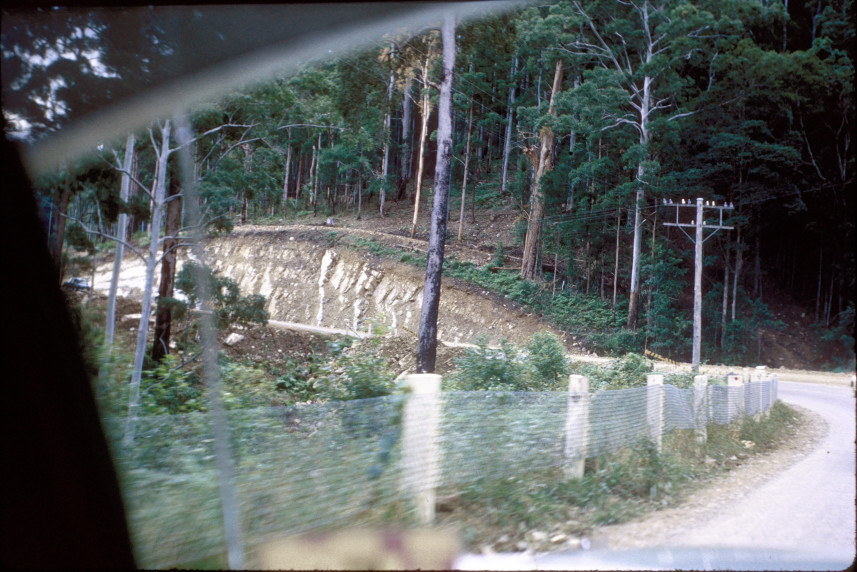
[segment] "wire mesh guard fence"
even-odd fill
[[[708,385],[701,410],[692,390],[663,385],[597,392],[587,396],[566,392],[508,392],[480,391],[398,395],[351,401],[229,411],[229,423],[235,466],[233,477],[240,507],[244,539],[249,548],[269,535],[296,533],[338,523],[352,525],[377,518],[399,502],[413,507],[424,517],[433,514],[433,496],[419,496],[438,487],[457,488],[481,478],[522,478],[536,470],[564,466],[579,458],[596,457],[676,429],[700,429],[699,424],[735,422],[745,415],[762,415],[776,400],[777,380],[762,380],[734,386]],[[105,419],[122,478],[127,511],[139,565],[145,568],[167,567],[225,553],[225,546],[213,440],[207,414],[140,417],[137,436],[130,446],[122,442],[123,419]],[[429,513],[420,513],[420,503],[432,503]]]

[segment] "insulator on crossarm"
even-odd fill
[[[681,204],[685,204],[685,199],[682,199]]]

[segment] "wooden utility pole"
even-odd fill
[[[734,227],[723,225],[723,211],[735,208],[731,203],[717,206],[711,201],[706,202],[701,198],[697,198],[695,205],[689,201],[682,200],[681,204],[663,200],[663,206],[676,206],[676,217],[674,223],[664,223],[664,226],[677,226],[695,245],[694,303],[693,326],[692,371],[699,372],[701,338],[702,294],[703,242],[722,229],[730,230]],[[679,207],[696,208],[695,219],[690,223],[682,223],[679,219]],[[706,208],[719,210],[719,222],[715,224],[705,224],[704,219]],[[695,237],[690,236],[683,227],[695,227]],[[713,229],[707,237],[703,237],[705,229]]]

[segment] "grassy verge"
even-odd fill
[[[581,479],[566,479],[559,469],[528,473],[525,478],[508,478],[474,482],[458,490],[440,490],[441,496],[450,496],[456,500],[449,512],[440,513],[439,525],[457,527],[468,550],[512,551],[526,549],[542,551],[567,548],[570,541],[585,536],[598,526],[623,522],[643,513],[675,504],[711,477],[733,468],[749,457],[772,450],[796,433],[800,417],[798,413],[781,402],[776,402],[769,416],[756,421],[751,418],[729,426],[709,425],[706,446],[697,445],[693,431],[679,430],[666,434],[661,454],[648,441],[587,461],[585,476]]]

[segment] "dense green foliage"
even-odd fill
[[[347,346],[340,344],[332,346],[334,359],[322,365],[316,378],[313,383],[319,390],[319,396],[327,399],[340,400],[350,400],[377,397],[391,394],[395,388],[394,376],[383,357],[374,352],[380,340],[379,338],[362,341],[358,347],[345,350]]]
[[[447,263],[446,274],[467,278],[542,314],[572,334],[587,334],[593,346],[616,354],[651,349],[676,360],[689,357],[693,248],[682,232],[661,225],[677,215],[663,200],[702,199],[735,205],[723,222],[736,228],[705,241],[703,361],[758,360],[764,333],[781,325],[770,310],[770,291],[801,306],[815,323],[827,367],[854,367],[855,203],[852,189],[857,165],[851,140],[854,112],[855,7],[852,0],[787,3],[754,1],[673,0],[662,3],[553,0],[460,26],[454,99],[453,213],[461,196],[465,158],[469,157],[467,194],[476,205],[521,210],[521,243],[531,198],[534,154],[546,129],[554,135],[553,166],[542,179],[546,210],[539,239],[539,277],[524,282],[511,273]],[[235,222],[277,222],[301,215],[377,216],[380,196],[408,210],[413,199],[424,93],[434,111],[440,74],[440,50],[436,30],[415,36],[392,33],[371,49],[321,62],[197,107],[191,118],[196,133],[210,133],[195,144],[202,205],[209,231],[228,231]],[[194,56],[172,45],[175,24],[159,22],[157,11],[144,11],[119,24],[92,10],[61,18],[33,13],[10,19],[3,38],[4,111],[15,137],[34,137],[50,131],[136,74],[154,82],[157,69]],[[131,215],[131,230],[142,231],[149,217],[146,193],[154,179],[154,157],[147,133],[138,133],[136,181],[128,201],[119,200],[116,161],[123,145],[107,141],[99,159],[65,167],[37,181],[49,232],[81,252],[90,250],[79,226],[58,224],[64,213],[88,229],[112,229],[120,211]],[[639,239],[640,312],[635,331],[624,330],[630,301],[634,237]],[[108,74],[93,74],[93,61],[82,56],[97,48]],[[434,144],[430,135],[424,176],[433,173]],[[79,256],[67,270],[80,274],[91,267]],[[564,71],[556,95],[551,92],[557,61]],[[67,47],[63,58],[46,58],[59,43]],[[505,244],[505,251],[514,255],[521,244]],[[198,17],[215,25],[217,18],[203,13]],[[73,32],[85,24],[92,35]],[[636,206],[642,219],[635,229]]]
[[[233,324],[240,325],[248,325],[254,323],[265,325],[268,319],[268,313],[265,309],[266,299],[260,295],[253,295],[241,296],[237,282],[227,277],[217,275],[207,266],[200,268],[200,264],[188,260],[176,277],[176,288],[182,291],[187,297],[192,307],[197,307],[200,302],[200,290],[197,281],[198,272],[202,272],[207,284],[207,290],[214,313],[216,326],[221,329]]]

